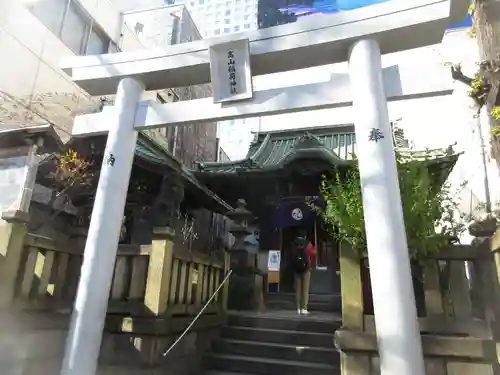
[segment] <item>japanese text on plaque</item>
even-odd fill
[[[233,50],[229,50],[228,53],[228,72],[229,82],[230,92],[232,95],[237,94],[236,70],[235,63],[235,54]]]

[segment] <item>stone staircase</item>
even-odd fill
[[[340,361],[339,354],[333,344],[333,332],[340,327],[341,321],[337,313],[313,313],[309,316],[297,316],[294,311],[268,311],[264,313],[242,312],[233,312],[229,314],[227,325],[223,327],[219,338],[212,342],[211,351],[204,356],[204,362],[206,371],[205,375],[245,375],[249,374],[270,375],[333,375],[340,374]]]
[[[325,312],[340,313],[341,309],[341,299],[340,294],[321,294],[311,293],[309,297],[309,310],[313,312]],[[266,304],[267,308],[273,310],[296,310],[295,293],[269,293],[267,297]]]

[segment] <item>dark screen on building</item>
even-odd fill
[[[259,0],[257,16],[259,29],[296,22],[300,18],[320,14],[329,14],[361,8],[363,7],[391,1],[392,0]],[[455,27],[470,25],[470,18],[468,18],[463,23],[450,26]]]

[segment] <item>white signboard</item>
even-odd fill
[[[271,250],[269,251],[268,262],[268,271],[280,271],[281,254],[280,250]]]
[[[20,157],[15,157],[0,159],[0,213],[9,210],[19,210],[21,207],[21,203],[23,191],[28,173],[27,156],[18,156]]]
[[[252,78],[250,64],[249,39],[243,39],[214,45],[209,47],[210,65],[210,69],[214,103],[218,103],[229,102],[246,99],[250,99],[253,97]]]

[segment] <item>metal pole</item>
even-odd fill
[[[61,375],[95,375],[97,366],[110,289],[119,239],[126,198],[137,138],[137,132],[134,128],[134,120],[137,106],[145,87],[135,79],[125,78],[119,84],[115,101],[117,115],[110,127],[109,131],[85,248],[77,294],[72,315],[71,327],[67,340],[65,354],[61,371]]]
[[[375,40],[366,39],[356,42],[352,47],[349,58],[349,65],[354,118],[366,233],[378,346],[381,370],[381,375],[424,375],[425,373],[410,266],[410,262],[404,224],[395,156],[392,139],[392,135],[382,77],[381,56],[378,44]]]

